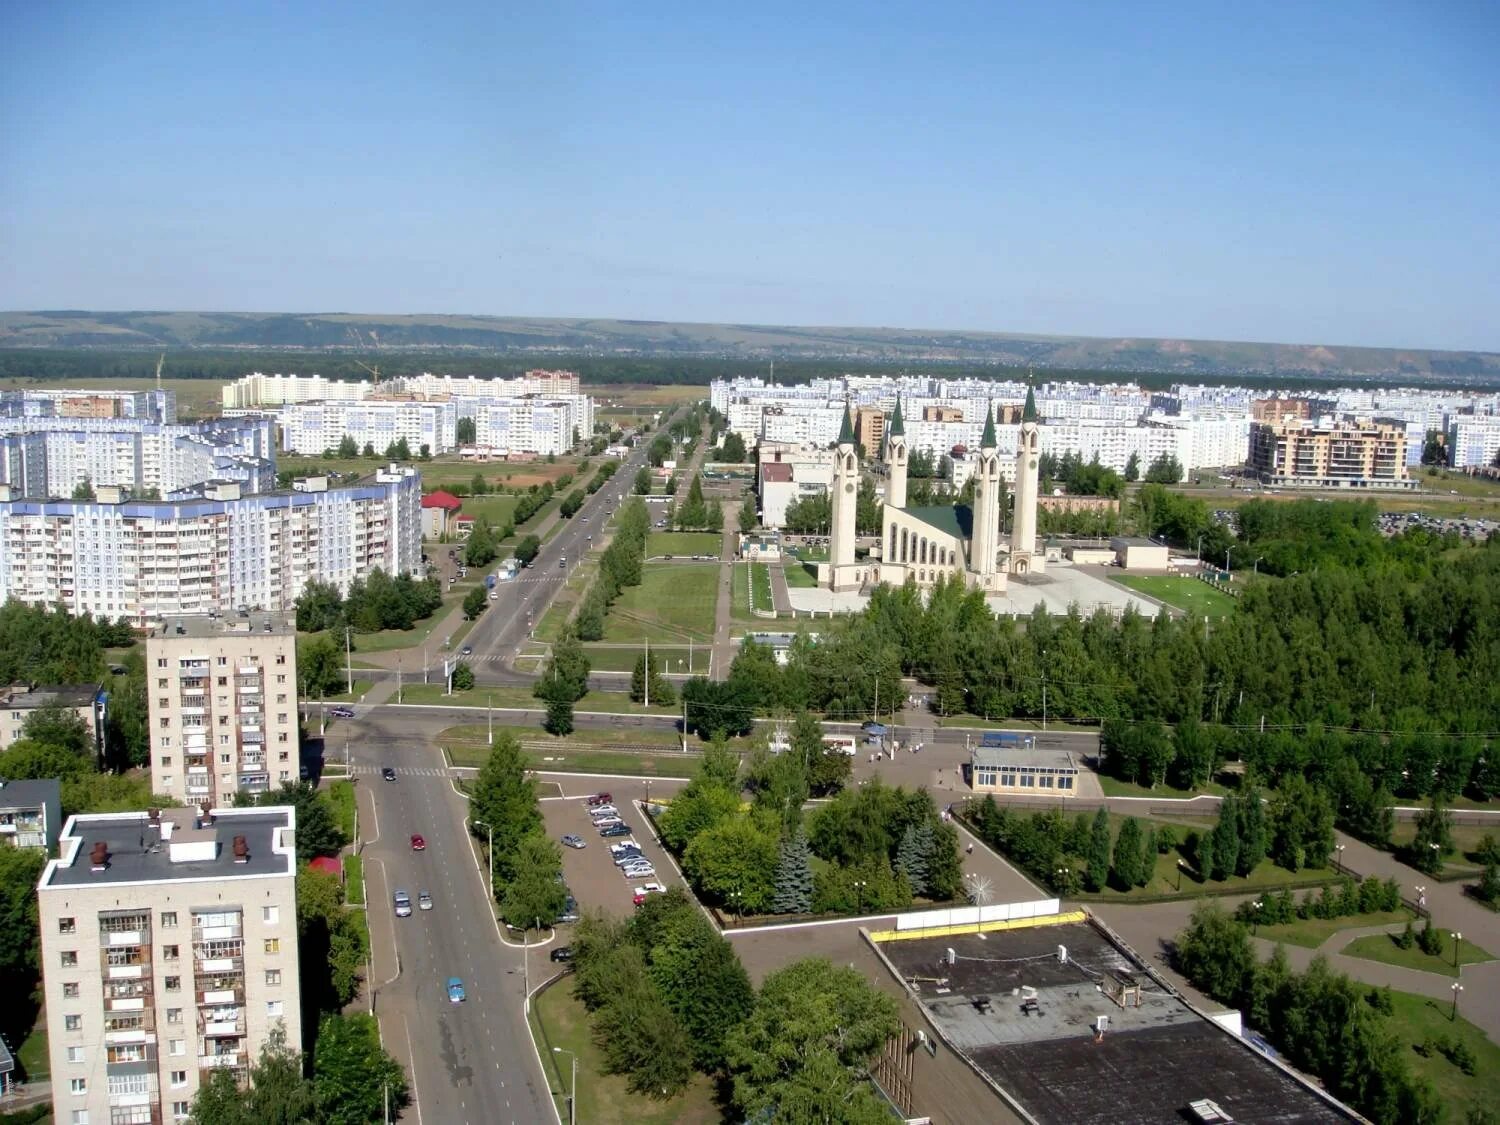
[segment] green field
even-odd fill
[[[789,588],[814,588],[817,584],[817,575],[816,564],[810,562],[804,563],[794,558],[788,558],[784,564],[784,576]]]
[[[604,1061],[590,1030],[586,1009],[572,994],[571,982],[565,979],[540,992],[534,1000],[531,1016],[532,1031],[562,1120],[569,1120],[567,1097],[573,1077],[573,1055],[554,1053],[553,1047],[576,1054],[578,1086],[575,1120],[597,1125],[705,1125],[723,1119],[714,1101],[712,1082],[697,1073],[683,1093],[665,1102],[629,1092],[627,1077],[603,1074]]]
[[[50,1059],[47,1032],[43,1027],[35,1026],[27,1036],[16,1053],[16,1058],[27,1080],[46,1080],[50,1074]]]
[[[658,645],[652,644],[650,651],[661,671],[673,674],[690,673],[707,674],[711,652],[708,646],[695,647]],[[589,657],[592,671],[632,672],[638,659],[643,655],[643,647],[609,648],[594,644],[585,644],[584,648]]]
[[[654,531],[647,535],[646,554],[648,558],[659,558],[666,555],[672,555],[679,558],[697,555],[718,555],[723,545],[723,536],[709,532],[676,532]]]
[[[447,696],[443,684],[435,682],[426,684],[417,682],[404,685],[401,700],[404,704],[485,708],[534,710],[541,713],[546,705],[533,696],[530,688],[506,686],[481,686],[469,691],[459,691]],[[646,709],[643,704],[633,702],[625,692],[591,691],[575,704],[575,711],[627,714],[674,714],[676,710],[655,708]]]
[[[768,564],[757,562],[749,563],[752,604],[755,610],[774,611],[774,604],[770,572]]]
[[[1401,923],[1413,917],[1409,910],[1378,912],[1346,916],[1334,919],[1299,919],[1289,923],[1258,926],[1255,935],[1268,941],[1315,949],[1330,937],[1343,930],[1361,927]]]
[[[684,565],[674,564],[646,565],[641,585],[623,590],[612,607],[606,621],[604,641],[635,644],[645,640],[682,643],[691,638],[698,642],[712,639],[715,626],[716,588],[719,568],[716,564]]]
[[[1391,992],[1395,1012],[1386,1025],[1407,1049],[1404,1053],[1416,1075],[1432,1081],[1442,1103],[1450,1109],[1448,1121],[1463,1122],[1470,1110],[1493,1110],[1500,1102],[1500,1047],[1461,1015],[1465,1001],[1459,1001],[1459,1018],[1450,1021],[1451,1003],[1404,992]],[[1425,1057],[1414,1049],[1428,1041],[1442,1038],[1459,1040],[1473,1050],[1477,1064],[1475,1076],[1466,1075],[1455,1065],[1438,1052]]]
[[[1222,796],[1228,792],[1226,786],[1212,780],[1199,790],[1178,789],[1165,783],[1153,789],[1137,783],[1124,781],[1101,773],[1098,777],[1102,792],[1108,797],[1145,797],[1163,800],[1186,800],[1202,794]],[[1201,813],[1207,810],[1206,802],[1192,807]]]
[[[1115,582],[1160,601],[1169,606],[1197,616],[1222,617],[1232,613],[1235,605],[1234,599],[1195,578],[1161,575],[1121,575],[1111,577]]]
[[[1438,928],[1443,940],[1442,953],[1438,956],[1429,955],[1415,945],[1408,949],[1402,949],[1396,942],[1396,934],[1370,935],[1356,939],[1339,951],[1346,955],[1411,969],[1453,977],[1459,975],[1459,968],[1455,964],[1455,942],[1451,931]],[[1468,940],[1464,940],[1457,958],[1463,966],[1493,960],[1492,955]]]

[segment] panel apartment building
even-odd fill
[[[293,489],[245,496],[235,484],[205,486],[198,498],[167,501],[137,501],[124,498],[118,490],[100,489],[96,501],[14,499],[6,486],[0,484],[0,601],[13,597],[29,604],[63,605],[72,613],[125,619],[139,626],[178,614],[231,614],[243,608],[288,612],[309,581],[330,582],[343,590],[378,567],[392,575],[421,572],[420,478],[415,467],[393,465],[360,482],[332,487],[322,476],[295,482]]]
[[[38,883],[42,960],[55,1120],[63,1125],[159,1125],[187,1120],[199,1086],[215,1069],[227,1068],[242,1078],[273,1030],[283,1028],[289,1047],[301,1048],[293,807],[243,809],[169,809],[70,817],[59,842],[59,858],[49,861]]]
[[[1404,425],[1364,419],[1324,419],[1317,421],[1289,418],[1277,421],[1253,422],[1250,428],[1250,467],[1267,484],[1293,487],[1415,489],[1420,483],[1408,476],[1406,445],[1407,437]]]
[[[152,791],[195,805],[229,803],[236,792],[258,794],[299,778],[295,633],[289,619],[256,614],[213,619],[194,617],[168,619],[147,638],[146,656]]]

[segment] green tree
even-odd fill
[[[1475,896],[1487,904],[1493,906],[1500,904],[1500,864],[1491,859],[1485,866],[1480,880],[1475,888]]]
[[[1201,903],[1194,909],[1189,927],[1179,936],[1176,948],[1176,963],[1186,976],[1216,1000],[1232,1006],[1247,1007],[1256,960],[1246,928],[1236,922],[1217,904],[1210,901]]]
[[[79,501],[90,501],[96,499],[95,491],[89,476],[84,476],[80,482],[73,488],[72,499]]]
[[[595,1017],[594,1034],[609,1073],[628,1075],[628,1089],[660,1101],[676,1095],[690,1081],[693,1047],[680,1018],[672,1011],[648,973],[642,951],[628,943],[606,954],[612,964],[605,969],[612,986]]]
[[[356,441],[351,435],[345,434],[342,438],[337,449],[337,456],[344,459],[351,459],[357,457],[359,453],[359,449]]]
[[[683,854],[683,869],[700,895],[722,906],[731,906],[738,914],[759,914],[770,910],[775,891],[779,857],[778,838],[748,818],[737,817],[725,820],[695,836]]]
[[[896,1001],[868,983],[862,974],[852,968],[836,967],[824,958],[809,958],[772,973],[765,979],[750,1015],[726,1037],[725,1057],[732,1080],[734,1103],[746,1120],[780,1114],[780,1098],[793,1089],[805,1095],[809,1085],[805,1071],[809,1060],[816,1060],[816,1072],[822,1084],[832,1083],[839,1074],[851,1089],[865,1076],[869,1062],[901,1025]]]
[[[535,780],[528,775],[522,750],[514,735],[503,731],[495,737],[490,752],[475,781],[470,800],[470,829],[477,840],[484,842],[490,839],[486,830],[475,822],[482,822],[493,829],[496,884],[507,882],[514,876],[516,859],[521,841],[545,830],[538,807]]]
[[[652,475],[649,469],[643,467],[636,474],[633,484],[633,492],[638,495],[650,495],[652,488]]]
[[[32,980],[38,967],[39,936],[36,885],[47,859],[46,852],[40,849],[0,847],[0,980],[9,985]],[[23,995],[17,991],[8,991],[9,996]]]
[[[11,780],[59,778],[65,781],[90,773],[92,768],[89,760],[65,748],[21,739],[0,753],[0,777]]]
[[[694,780],[676,796],[660,819],[658,827],[669,848],[680,855],[699,834],[737,816],[740,808],[740,795],[724,784],[699,778]]]
[[[738,433],[731,431],[725,434],[722,445],[717,452],[716,461],[730,463],[743,463],[747,458],[747,450],[743,439]]]
[[[914,895],[926,895],[928,890],[928,867],[935,845],[933,825],[925,820],[907,826],[898,845],[894,867],[896,871],[906,876]]]
[[[1173,454],[1163,453],[1152,461],[1145,472],[1144,479],[1148,483],[1177,484],[1183,479],[1183,469],[1181,463]]]
[[[258,1059],[249,1070],[247,1086],[243,1089],[231,1070],[214,1067],[192,1102],[191,1119],[194,1125],[312,1125],[320,1120],[313,1082],[304,1077],[301,1056],[287,1045],[284,1027],[278,1022],[267,1035]]]
[[[464,564],[473,567],[483,567],[494,561],[498,554],[497,539],[487,520],[479,519],[475,523],[464,545]]]
[[[309,582],[295,602],[295,618],[297,632],[318,632],[335,628],[343,622],[344,612],[343,597],[335,584],[315,581]]]
[[[1119,889],[1128,890],[1140,883],[1140,870],[1142,851],[1142,836],[1139,823],[1134,817],[1127,816],[1122,823],[1114,843],[1113,860],[1113,881]]]
[[[305,697],[318,699],[342,692],[347,688],[344,655],[332,638],[326,635],[319,635],[297,642],[297,675],[300,693]]]
[[[514,556],[522,567],[529,567],[539,554],[541,544],[536,535],[528,534],[515,545]]]
[[[742,502],[737,515],[737,525],[740,532],[750,532],[758,525],[759,519],[756,501],[753,494],[747,494]]]
[[[1415,819],[1416,829],[1410,848],[1413,863],[1421,870],[1434,875],[1441,870],[1445,859],[1455,851],[1452,829],[1452,816],[1446,805],[1445,795],[1440,791],[1433,791],[1428,807],[1418,812]]]
[[[277,789],[260,794],[253,803],[262,807],[290,805],[295,809],[295,842],[298,861],[304,863],[318,856],[335,856],[349,842],[338,822],[328,797],[308,782],[285,781]]]
[[[1140,478],[1140,458],[1138,452],[1132,452],[1125,466],[1123,475],[1125,481],[1134,483]]]
[[[1107,811],[1102,805],[1095,815],[1091,828],[1088,853],[1086,857],[1087,865],[1085,876],[1086,885],[1094,892],[1101,889],[1107,884],[1110,866],[1110,829]]]
[[[808,913],[811,909],[814,886],[810,851],[805,833],[799,830],[783,836],[780,845],[780,853],[776,878],[776,888],[771,907],[772,912],[780,914]]]
[[[470,691],[476,686],[475,674],[472,667],[466,661],[459,661],[453,667],[451,672],[452,690],[457,691]]]
[[[470,591],[463,600],[462,607],[466,620],[475,620],[484,613],[488,604],[486,587],[480,586]]]
[[[558,878],[562,870],[560,850],[554,842],[542,834],[534,834],[522,839],[514,863],[515,875],[507,884],[500,900],[500,914],[507,922],[519,929],[529,929],[538,919],[542,926],[551,925],[563,910],[566,898],[566,885]]]
[[[456,421],[456,440],[459,445],[472,445],[477,441],[476,419],[472,417],[462,417]]]

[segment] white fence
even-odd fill
[[[980,923],[1034,918],[1057,914],[1060,910],[1060,899],[1053,898],[1028,902],[962,907],[899,914],[896,919],[896,931],[903,931],[952,926],[972,926]]]

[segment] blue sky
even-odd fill
[[[1500,6],[1490,3],[1146,4],[450,4],[62,4],[0,0],[0,308],[136,308],[465,313],[851,325],[1500,349]]]

